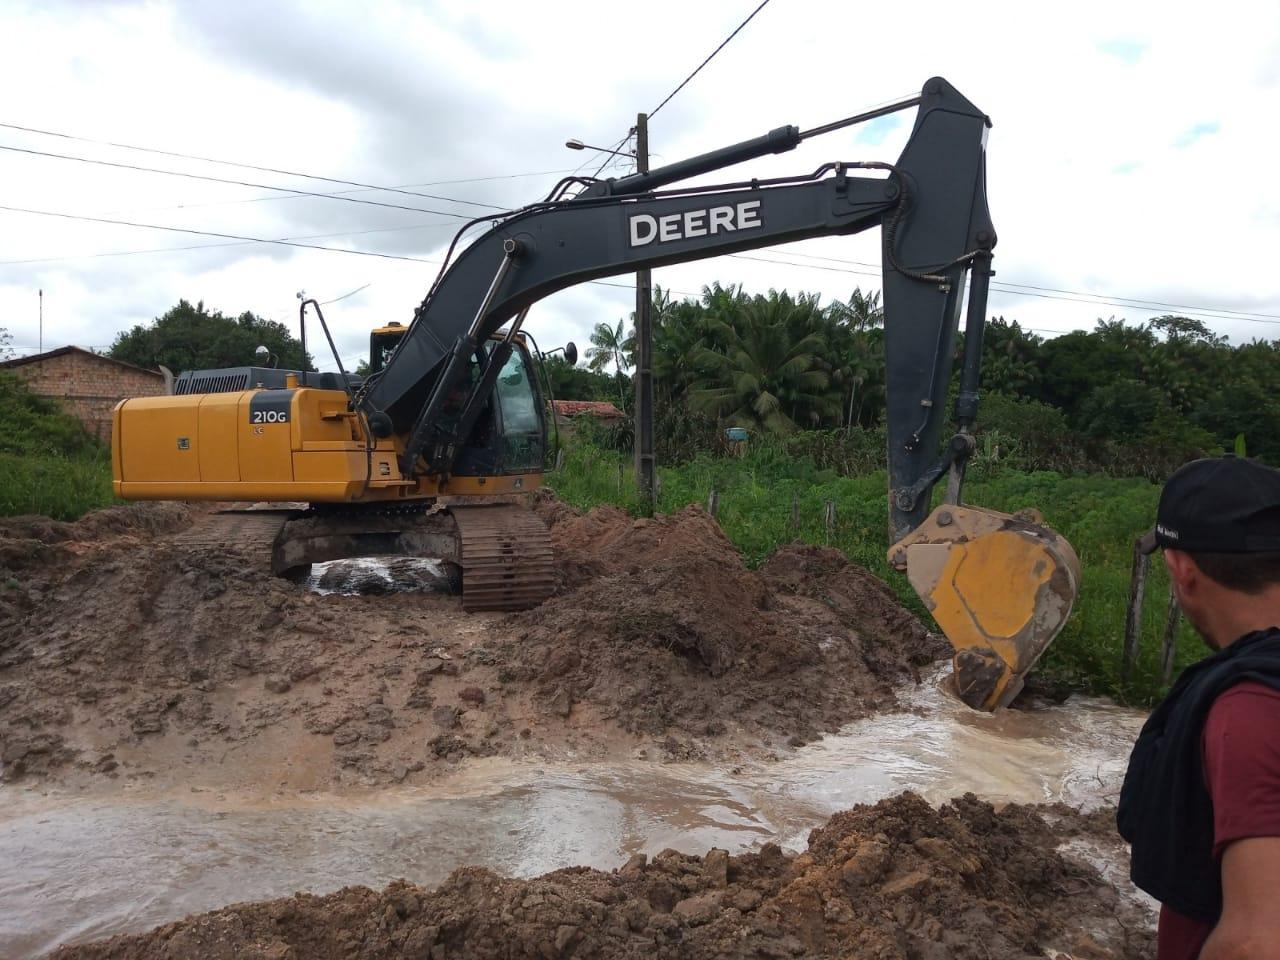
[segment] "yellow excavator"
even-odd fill
[[[374,330],[367,376],[346,373],[318,304],[306,299],[299,310],[305,356],[307,310],[312,307],[334,357],[337,373],[255,366],[183,372],[169,396],[122,400],[113,414],[114,492],[123,499],[297,502],[296,510],[240,512],[241,531],[251,512],[277,575],[296,576],[318,561],[393,553],[438,558],[459,574],[465,609],[527,610],[549,596],[555,584],[548,530],[523,504],[493,500],[539,487],[547,448],[545,403],[522,327],[531,305],[554,292],[593,279],[810,238],[881,228],[887,398],[890,564],[904,573],[954,647],[954,690],[970,707],[991,710],[1008,704],[1070,613],[1081,577],[1072,548],[1033,514],[1006,515],[961,502],[966,463],[973,452],[986,302],[996,235],[988,212],[985,179],[986,116],[942,78],[933,78],[916,97],[807,130],[792,126],[643,173],[612,179],[567,177],[544,200],[463,225],[411,323]],[[911,137],[896,161],[835,161],[798,175],[690,185],[690,178],[797,146],[810,138],[915,107]],[[967,285],[967,321],[954,427],[943,442],[946,399]],[[459,238],[472,225],[485,229],[459,254]]]

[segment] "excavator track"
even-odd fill
[[[298,514],[298,510],[284,509],[234,509],[209,513],[199,518],[186,530],[173,537],[174,542],[189,547],[211,551],[239,550],[261,558],[265,564],[270,562],[273,545],[287,522]]]
[[[458,530],[460,563],[463,571],[463,608],[468,611],[509,611],[529,609],[541,603],[555,591],[556,581],[549,530],[538,517],[522,506],[513,503],[449,507]]]
[[[420,556],[438,559],[461,569],[462,605],[467,612],[526,610],[538,605],[552,595],[557,585],[549,530],[537,516],[517,503],[457,504],[432,512],[374,513],[337,516],[309,516],[297,509],[264,509],[230,510],[208,514],[173,539],[183,545],[213,551],[236,550],[262,559],[277,575],[297,578],[310,570],[310,564],[355,556],[376,555]]]

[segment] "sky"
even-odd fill
[[[568,150],[566,139],[617,146],[642,110],[651,112],[756,6],[759,0],[484,2],[73,2],[8,0],[0,10],[0,263],[0,323],[21,355],[40,346],[38,290],[43,290],[43,345],[107,348],[119,332],[150,321],[184,298],[233,315],[247,311],[297,327],[298,291],[323,301],[347,367],[366,353],[370,327],[412,318],[457,227],[471,217],[541,199],[566,171],[629,173],[629,158]],[[773,0],[649,122],[654,166],[752,137],[787,123],[809,128],[917,92],[930,76],[942,75],[991,117],[987,189],[999,239],[989,311],[1050,337],[1112,316],[1137,323],[1167,312],[1197,316],[1233,342],[1280,338],[1280,178],[1276,176],[1280,106],[1280,3],[988,3],[976,6]],[[821,294],[824,302],[879,287],[879,237],[871,231],[662,268],[653,279],[680,298],[713,283]],[[829,160],[895,160],[911,127],[909,113],[804,142],[799,149],[719,172],[725,180],[806,172]],[[571,338],[583,347],[594,324],[627,317],[635,305],[630,274],[561,291],[534,306],[526,325],[545,349]],[[108,142],[251,165],[266,171],[126,149]],[[253,242],[285,239],[327,250]],[[83,161],[151,167],[156,173]],[[320,369],[334,362],[313,349]]]

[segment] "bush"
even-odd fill
[[[37,513],[68,521],[112,502],[110,457],[105,447],[85,430],[81,423],[61,409],[56,401],[34,395],[21,379],[10,373],[0,372],[0,450],[0,515]]]
[[[87,432],[79,421],[65,412],[56,401],[33,394],[22,380],[12,373],[0,371],[0,421],[5,427],[0,433],[0,453],[67,456],[99,454],[102,445]]]
[[[74,520],[91,510],[107,506],[113,502],[111,465],[108,457],[102,452],[95,455],[77,457],[0,454],[0,516],[38,514],[61,520]]]

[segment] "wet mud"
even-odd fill
[[[530,879],[509,878],[478,866],[459,869],[433,890],[398,881],[379,892],[352,886],[325,896],[300,895],[262,903],[241,904],[160,927],[152,932],[61,949],[54,957],[134,960],[181,957],[366,958],[657,957],[688,958],[817,956],[871,958],[1023,958],[1063,951],[1082,957],[1150,957],[1151,939],[1138,914],[1092,867],[1057,853],[1059,837],[1034,810],[1012,804],[999,811],[969,794],[936,809],[909,793],[839,813],[809,835],[807,849],[796,856],[769,842],[757,851],[735,855],[714,847],[701,856],[666,849],[651,858],[639,853],[610,872],[573,866]]]
[[[10,567],[0,591],[0,780],[41,779],[72,786],[103,777],[292,790],[423,781],[471,757],[637,756],[658,760],[737,759],[793,749],[862,715],[894,706],[896,685],[945,650],[878,580],[830,549],[786,547],[751,572],[714,522],[698,508],[643,521],[607,507],[582,515],[542,498],[537,509],[551,516],[561,579],[560,592],[534,612],[464,615],[456,598],[440,592],[443,576],[415,561],[394,560],[377,570],[320,571],[314,584],[295,584],[270,576],[263,557],[230,543],[219,551],[172,531],[191,519],[186,508],[159,505],[116,508],[73,525],[12,524],[6,542],[27,559],[47,548],[58,553]]]
[[[415,561],[356,561],[318,567],[307,584],[271,578],[261,556],[232,544],[216,552],[183,536],[195,513],[178,505],[131,505],[62,525],[38,517],[0,521],[0,849],[14,865],[0,882],[0,954],[30,955],[58,946],[65,957],[876,957],[1151,957],[1151,908],[1128,887],[1107,812],[1137,716],[1097,702],[977,716],[937,693],[947,646],[898,603],[886,585],[833,550],[792,544],[750,571],[714,521],[697,507],[641,521],[608,507],[583,514],[543,494],[532,500],[556,544],[559,590],[538,610],[516,615],[464,614],[437,565]]]

